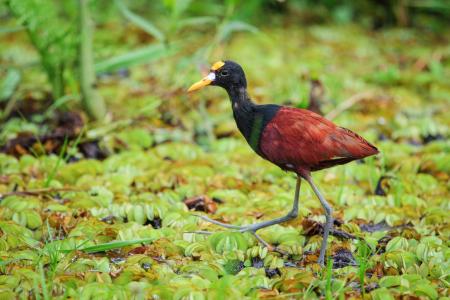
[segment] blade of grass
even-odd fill
[[[44,184],[44,188],[48,188],[51,182],[54,178],[55,177],[61,163],[62,160],[63,162],[65,151],[66,153],[68,142],[68,140],[67,135],[64,140],[64,142],[57,160],[52,170],[48,176]]]
[[[345,183],[347,175],[346,168],[342,168],[342,174],[339,176],[340,180],[340,188],[338,192],[337,200],[336,202],[340,205],[344,205],[344,201],[346,201],[343,199],[345,187]]]
[[[124,241],[115,241],[107,243],[95,245],[96,246],[91,246],[79,249],[80,250],[89,253],[102,252],[115,249],[121,248],[132,245],[137,244],[152,242],[155,238],[146,238],[144,239],[140,239]],[[63,251],[68,251],[66,250],[60,250]]]
[[[41,140],[40,139],[38,135],[33,133],[33,136],[36,140],[39,146],[41,151],[44,151],[45,148],[44,147]],[[35,158],[38,158],[39,156],[39,154],[31,147],[28,148],[28,149]],[[22,113],[21,111],[17,111],[22,121],[27,122],[29,122],[28,121]]]
[[[179,20],[179,27],[196,26],[202,25],[215,24],[219,22],[219,20],[217,17],[209,16],[204,16],[202,17],[192,17]]]
[[[110,58],[95,64],[95,69],[97,73],[107,72],[116,70],[122,68],[127,68],[134,65],[138,64],[147,63],[172,55],[178,51],[179,47],[173,45],[169,48],[162,44],[157,44],[146,47],[140,48],[130,52]]]
[[[84,249],[81,247],[90,241],[88,240],[84,240],[84,241],[80,243],[81,244],[75,246],[75,248],[71,249],[58,249],[57,251],[61,253],[67,254],[72,252],[74,251],[78,251]]]
[[[66,162],[69,160],[70,156],[72,153],[76,153],[78,145],[80,142],[82,137],[85,132],[85,127],[83,127],[80,131],[80,132],[77,136],[76,140],[74,142],[70,147],[70,149],[67,149],[66,154],[64,157],[64,161]]]
[[[256,27],[244,22],[240,21],[229,21],[222,25],[219,30],[217,38],[220,43],[228,39],[233,32],[242,31],[248,31],[252,33],[259,33],[259,31]]]
[[[69,158],[70,153],[67,149],[68,147],[68,143],[69,141],[67,136],[66,136],[63,143],[60,153],[59,153],[57,162],[56,162],[54,167],[44,183],[44,188],[48,188],[52,180],[53,180],[57,173],[61,163],[61,161],[65,161],[66,162]],[[77,138],[71,148],[72,149],[76,148],[78,145],[84,132],[84,128],[83,128],[78,135]]]
[[[326,276],[326,283],[325,296],[326,300],[330,300],[333,299],[332,296],[331,281],[332,277],[332,273],[333,259],[329,259],[327,263]]]
[[[34,296],[36,300],[41,300],[41,297],[39,287],[38,281],[35,277],[33,281]]]
[[[367,268],[367,260],[371,253],[371,249],[370,248],[364,240],[359,240],[357,244],[357,255],[356,259],[358,263],[359,268],[358,271],[358,276],[359,278],[362,295],[363,299],[365,296],[365,275]]]
[[[48,292],[47,287],[46,281],[45,274],[42,262],[39,262],[39,271],[41,287],[42,289],[43,299],[46,300],[50,299]]]
[[[64,96],[59,98],[52,103],[47,109],[45,113],[45,117],[48,118],[50,118],[51,114],[57,109],[62,106],[63,106],[67,103],[75,100],[79,100],[79,97],[75,95],[66,95]]]
[[[60,244],[58,244],[54,243],[54,241],[51,229],[47,218],[46,222],[48,238],[45,243],[45,248],[44,246],[45,253],[48,257],[49,261],[50,274],[49,278],[53,279],[54,275],[56,271],[56,268],[59,262],[60,250]]]
[[[115,0],[114,2],[115,4],[126,19],[130,20],[129,21],[143,30],[154,37],[161,42],[165,42],[165,37],[164,33],[157,28],[151,21],[147,20],[140,16],[134,13],[126,7],[126,5],[120,0]]]
[[[50,241],[51,242],[55,241],[53,239],[53,238],[51,229],[47,218],[46,222],[46,226],[48,237],[48,238]]]

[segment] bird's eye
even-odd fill
[[[221,76],[228,76],[229,74],[227,70],[222,70],[220,73]]]

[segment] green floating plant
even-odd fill
[[[185,248],[184,252],[186,256],[199,256],[200,254],[208,249],[208,246],[206,242],[193,242],[195,243],[191,243]]]
[[[28,197],[20,196],[12,195],[14,196],[10,196],[6,197],[1,201],[0,206],[6,207],[14,211],[20,212],[21,211],[25,209],[37,209],[41,208],[41,203],[38,198],[32,197]]]
[[[167,204],[162,204],[160,201],[159,203],[141,204],[113,204],[106,208],[92,208],[91,211],[94,216],[100,218],[108,217],[109,216],[113,216],[119,219],[123,222],[134,222],[143,225],[149,221],[153,221],[155,218],[164,219],[165,215],[168,210]]]
[[[437,299],[438,293],[428,280],[424,279],[419,275],[412,275],[390,276],[386,276],[380,279],[379,283],[381,288],[394,288],[394,290],[403,294],[409,294],[419,296],[423,296],[427,297],[431,299]]]
[[[246,251],[249,245],[247,240],[242,233],[227,231],[222,232],[218,232],[211,235],[208,240],[211,248],[218,253],[222,253],[230,251],[235,251],[237,250]]]
[[[413,27],[418,19],[405,28],[375,31],[355,25],[293,26],[286,17],[295,4],[278,1],[120,1],[113,5],[107,1],[91,1],[89,7],[97,25],[94,45],[98,55],[98,88],[108,101],[109,112],[104,124],[86,123],[87,130],[65,161],[43,153],[42,148],[55,146],[50,142],[33,149],[37,156],[26,154],[16,157],[0,153],[0,299],[214,299],[398,299],[402,298],[447,299],[450,263],[448,216],[450,152],[447,104],[450,94],[446,80],[449,53],[444,39],[425,35]],[[286,103],[299,107],[308,102],[309,80],[320,80],[326,91],[321,110],[335,116],[336,124],[357,131],[380,149],[378,156],[313,174],[334,208],[335,228],[357,236],[355,240],[329,236],[329,255],[335,262],[322,269],[316,262],[322,239],[319,228],[303,228],[305,217],[324,222],[323,210],[307,184],[301,184],[299,217],[289,222],[259,230],[258,234],[284,254],[268,250],[249,233],[213,232],[221,229],[192,215],[190,209],[230,224],[244,225],[284,215],[292,203],[295,178],[254,155],[235,126],[225,93],[210,90],[200,95],[187,95],[184,90],[204,66],[220,58],[223,49],[231,60],[242,60],[254,85],[247,87],[257,103]],[[51,135],[66,128],[56,118],[78,106],[73,95],[59,98],[46,112],[49,87],[34,61],[38,59],[24,30],[32,29],[33,18],[42,25],[67,17],[72,19],[76,1],[48,1],[37,10],[23,8],[38,0],[7,0],[23,18],[19,27],[8,15],[2,18],[0,60],[6,64],[1,73],[7,81],[0,93],[1,109],[6,110],[15,101],[14,108],[0,126],[0,152],[16,137]],[[33,31],[52,34],[58,41],[44,35],[37,43],[48,46],[55,85],[62,78],[66,92],[78,90],[70,72],[74,59],[60,60],[73,52],[71,30],[36,25]],[[276,10],[275,21],[283,25],[265,26],[258,35],[241,33],[230,39],[230,32],[251,28],[242,23],[242,16],[255,11],[268,12]],[[419,1],[402,1],[426,18],[428,27],[436,26],[435,17],[421,13],[427,10],[445,14],[444,3],[417,7]],[[349,4],[335,6],[338,20],[358,18]],[[107,152],[106,159],[85,159],[81,153],[100,150]],[[201,195],[214,200],[214,210],[203,205]],[[195,207],[188,208],[184,200],[198,196]],[[52,50],[69,42],[66,53]],[[51,5],[50,19],[40,12]],[[67,62],[62,73],[52,67]],[[283,41],[284,55],[280,55],[279,41]],[[41,192],[47,184],[52,192]],[[126,22],[116,17],[122,12]],[[183,51],[186,43],[192,51]],[[164,63],[153,63],[164,57]],[[266,23],[272,18],[259,18]],[[194,233],[209,230],[209,234]]]
[[[18,212],[17,212],[13,214],[12,219],[12,220],[21,225],[33,230],[38,228],[42,226],[43,223],[41,217],[38,212],[37,212],[33,210],[26,210]]]

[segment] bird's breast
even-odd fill
[[[264,157],[261,151],[260,146],[262,134],[266,127],[275,116],[278,111],[279,107],[278,105],[255,105],[250,109],[240,109],[240,107],[237,109],[233,109],[233,114],[239,129],[252,149],[258,154]]]

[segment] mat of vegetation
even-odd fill
[[[281,216],[291,208],[296,178],[256,156],[237,131],[226,94],[217,89],[206,89],[192,96],[186,94],[185,89],[201,76],[192,50],[207,46],[212,36],[197,36],[170,56],[145,65],[126,62],[103,73],[100,65],[98,86],[109,110],[106,122],[89,122],[80,110],[77,95],[68,95],[55,102],[49,97],[46,77],[33,65],[39,58],[24,32],[1,35],[1,62],[28,64],[25,70],[4,72],[4,87],[20,81],[15,100],[1,126],[0,181],[0,298],[71,299],[284,299],[354,298],[379,299],[448,299],[450,267],[449,233],[450,143],[449,139],[450,67],[449,36],[434,37],[411,29],[370,31],[354,25],[317,25],[305,28],[282,26],[235,34],[225,43],[220,42],[221,32],[210,52],[211,62],[224,58],[237,60],[246,69],[250,93],[257,103],[282,103],[300,107],[307,107],[311,85],[320,92],[312,96],[319,104],[321,112],[340,125],[358,132],[378,147],[381,153],[375,157],[315,173],[314,177],[335,210],[335,230],[330,238],[328,268],[316,265],[324,218],[321,206],[307,185],[301,187],[300,216],[295,220],[261,230],[260,236],[288,254],[271,252],[259,245],[253,236],[225,230],[194,216],[204,214],[221,221],[241,225]],[[122,53],[153,40],[137,26],[116,22],[103,23],[96,31],[95,50],[99,59]]]

